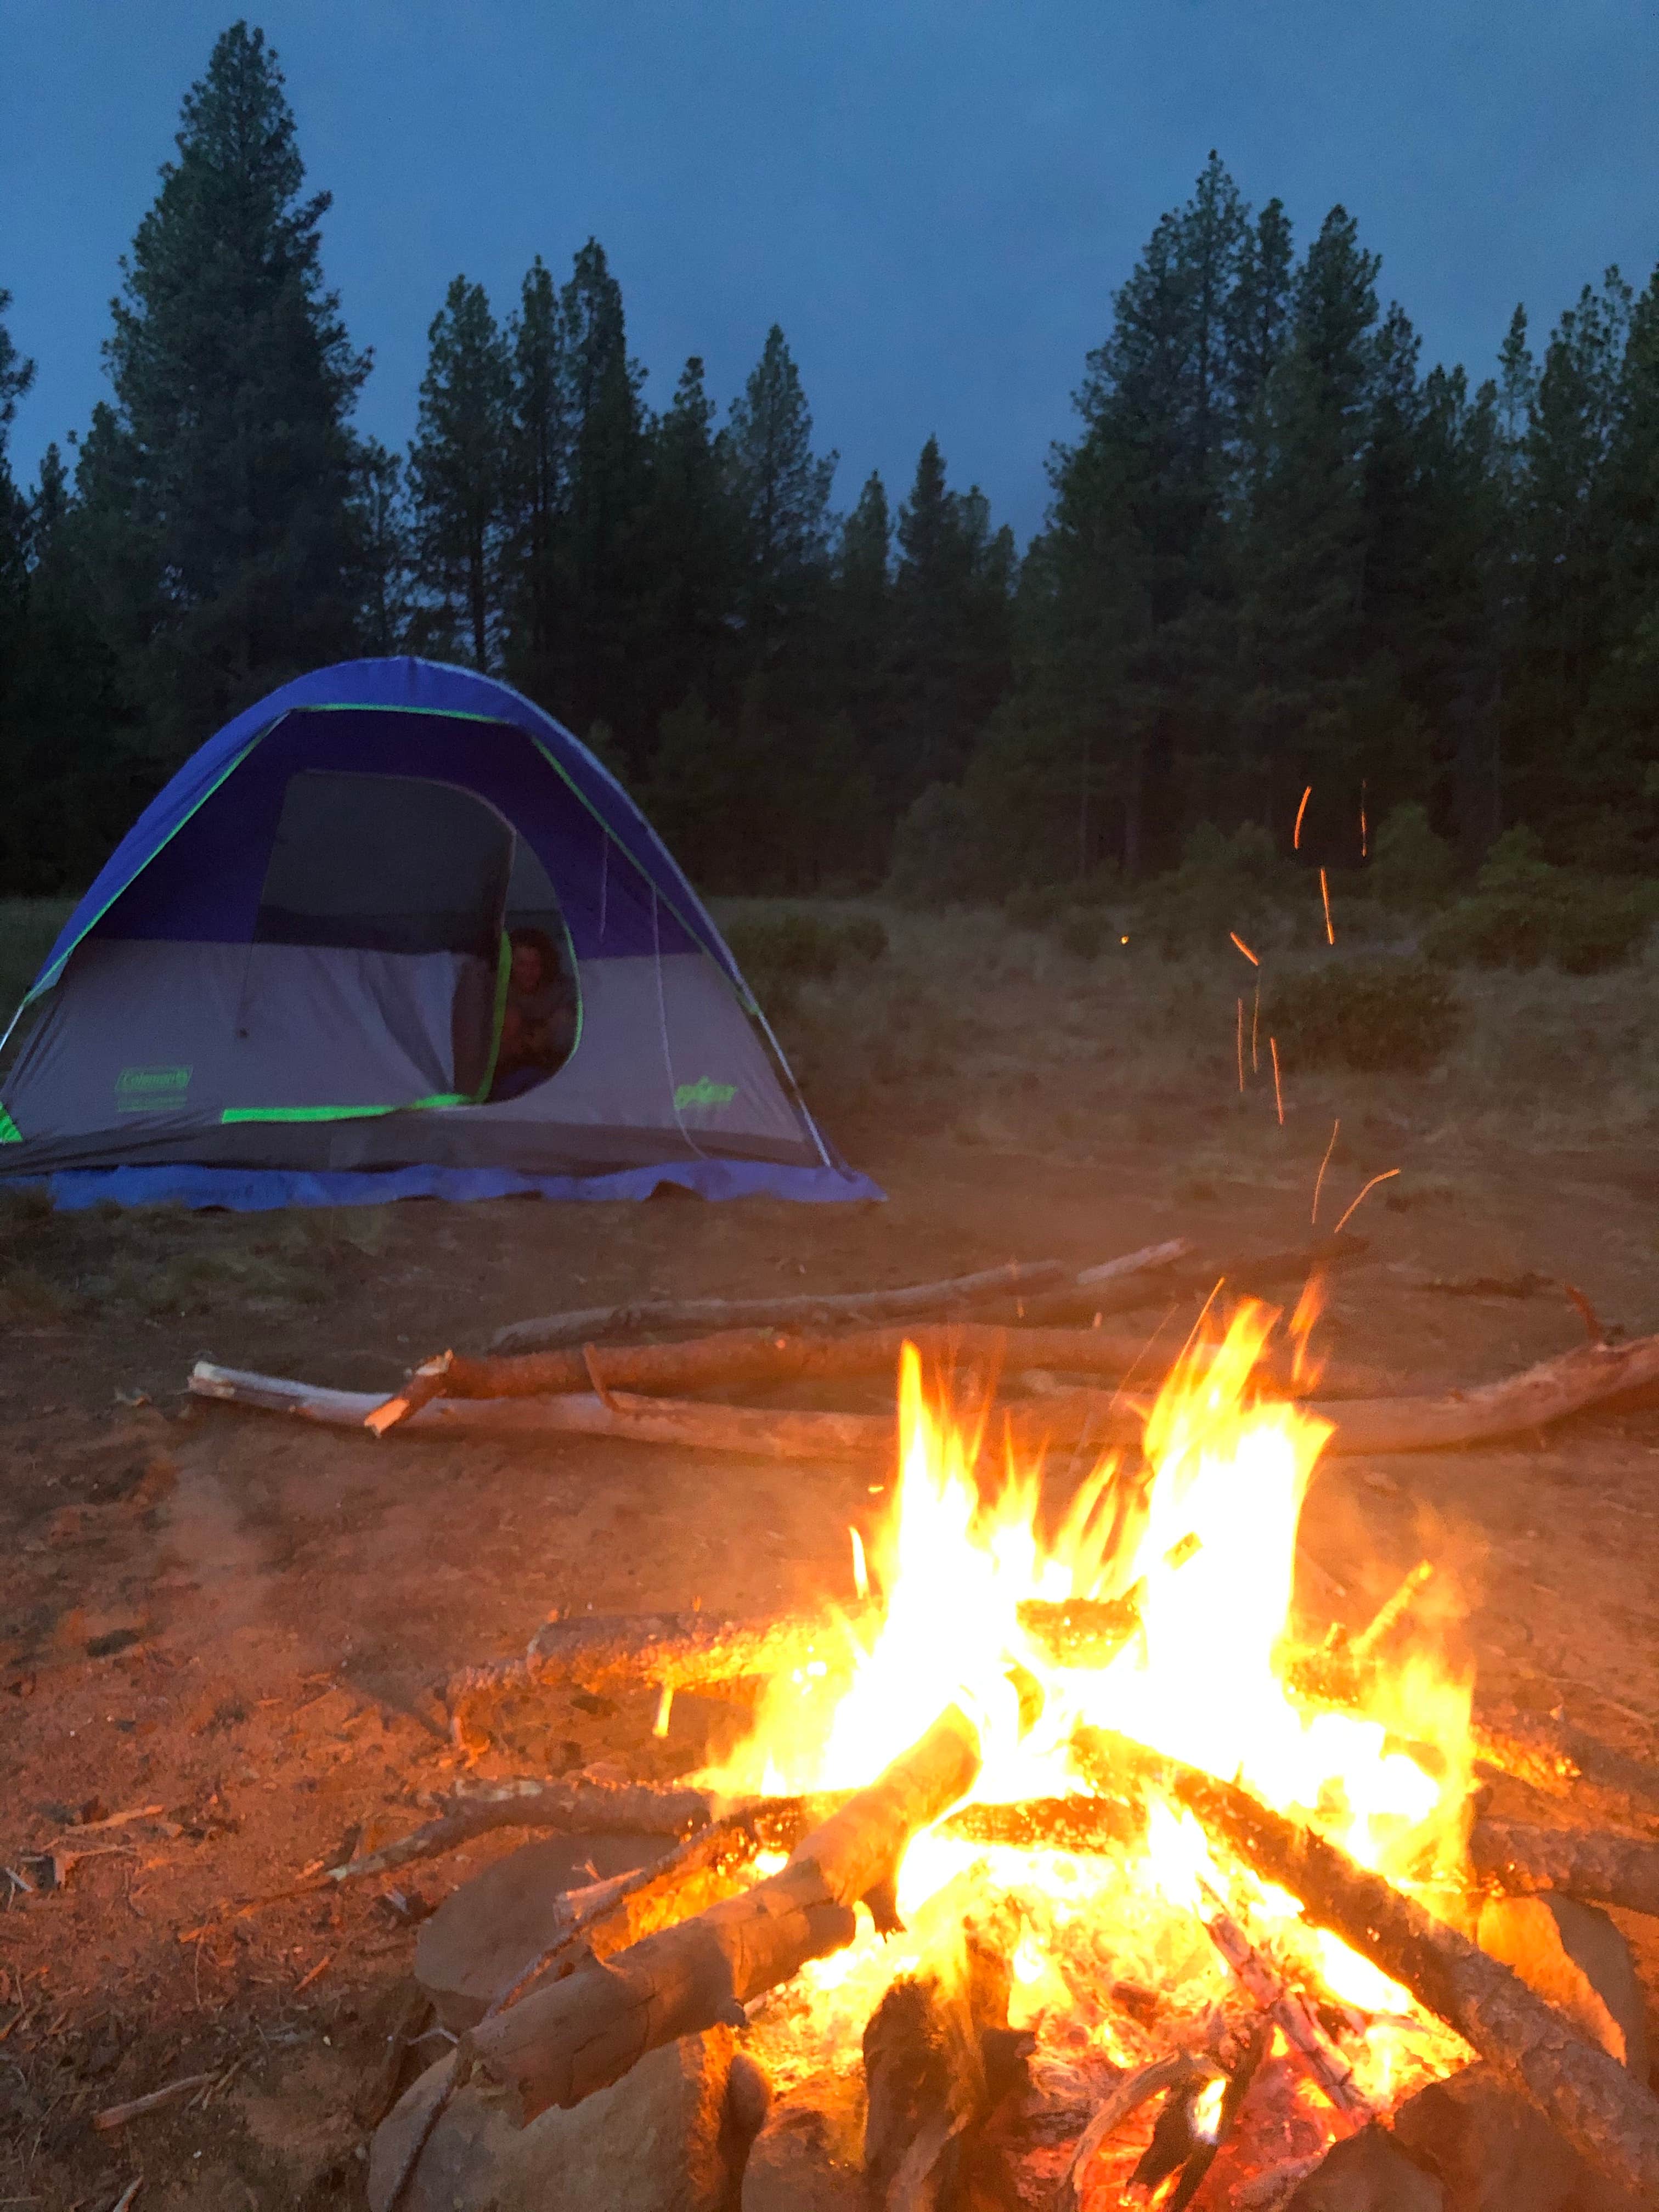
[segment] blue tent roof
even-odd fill
[[[748,1004],[750,994],[718,929],[650,824],[617,781],[571,732],[507,684],[477,672],[411,656],[344,662],[302,676],[246,710],[204,744],[144,811],[106,862],[64,927],[28,994],[33,999],[55,983],[74,948],[210,795],[284,716],[295,711],[352,708],[404,711],[411,716],[439,715],[513,727],[530,738],[695,939],[717,963]]]

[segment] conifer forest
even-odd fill
[[[260,33],[237,24],[184,98],[175,152],[131,242],[105,343],[108,397],[21,483],[5,465],[5,431],[33,375],[28,338],[0,290],[0,708],[10,801],[0,819],[0,895],[43,896],[82,887],[138,805],[214,727],[295,672],[351,654],[412,651],[499,672],[570,726],[627,782],[700,885],[714,893],[892,890],[922,904],[1148,879],[1254,836],[1286,854],[1304,790],[1314,792],[1297,852],[1334,872],[1358,867],[1386,824],[1402,866],[1473,873],[1502,834],[1521,831],[1530,864],[1629,878],[1647,867],[1659,837],[1659,275],[1607,269],[1547,330],[1518,305],[1496,362],[1435,365],[1348,213],[1246,204],[1218,153],[1099,309],[1099,342],[1078,365],[1071,436],[1048,453],[1046,521],[1023,549],[930,437],[907,484],[842,482],[781,327],[733,396],[712,393],[700,358],[647,368],[629,352],[623,279],[598,240],[534,262],[508,299],[458,273],[430,311],[427,368],[404,452],[358,434],[353,412],[372,368],[323,264],[320,222],[276,59]]]

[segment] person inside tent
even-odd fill
[[[562,1066],[574,1048],[576,1026],[576,998],[550,938],[541,928],[520,927],[510,931],[511,965],[490,1099],[495,1100],[520,1096]]]

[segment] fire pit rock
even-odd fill
[[[398,2212],[725,2212],[735,2202],[750,2139],[762,2121],[766,2102],[765,2083],[750,2061],[735,2056],[731,2033],[718,2028],[651,2052],[620,2081],[568,2111],[551,2108],[521,2130],[501,2109],[470,2086],[458,2093],[439,2118],[398,2204]],[[447,2058],[428,2069],[407,2092],[374,2138],[368,2178],[370,2212],[386,2212],[409,2148],[449,2076]]]
[[[441,2024],[456,2035],[477,2024],[490,2003],[559,1934],[562,1903],[573,1887],[632,1870],[659,1856],[672,1845],[670,1838],[599,1833],[548,1838],[523,1845],[465,1881],[422,1926],[416,1949],[415,1976],[432,1998]]]
[[[1291,2196],[1285,2212],[1451,2212],[1443,2184],[1419,2165],[1381,2128],[1372,2126],[1336,2145],[1316,2169]]]
[[[824,2069],[806,2077],[773,2103],[750,2150],[743,2183],[741,2212],[864,2212],[863,2141],[866,2106],[861,2069],[854,2066]]]
[[[1477,2064],[1418,2092],[1395,2114],[1394,2127],[1397,2141],[1442,2179],[1448,2203],[1458,2212],[1641,2212],[1636,2199],[1625,2196],[1589,2168],[1538,2112],[1485,2065]]]

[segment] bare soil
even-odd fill
[[[878,1511],[879,1471],[750,1463],[569,1438],[538,1447],[335,1435],[186,1399],[184,1377],[198,1356],[352,1388],[391,1389],[421,1355],[541,1311],[652,1296],[830,1290],[933,1279],[1017,1256],[1089,1262],[1181,1232],[1213,1247],[1282,1248],[1304,1237],[1332,1102],[1297,1093],[1282,1130],[1258,1090],[1249,1129],[1185,1085],[1124,1109],[1080,1064],[1009,1073],[988,1122],[950,1127],[921,1093],[847,1121],[842,1139],[891,1194],[885,1206],[410,1204],[340,1220],[77,1216],[13,1222],[11,1307],[0,1368],[0,1860],[38,1887],[0,1883],[0,2203],[104,2212],[142,2174],[138,2212],[360,2205],[366,2092],[410,1968],[414,1929],[380,1883],[216,1919],[225,1901],[264,1896],[349,1846],[412,1823],[455,1774],[433,1692],[455,1668],[519,1649],[551,1608],[763,1610],[848,1593],[848,1526]],[[1654,1574],[1659,1413],[1600,1417],[1507,1447],[1329,1467],[1317,1478],[1304,1528],[1357,1623],[1424,1553],[1456,1566],[1468,1601],[1468,1644],[1483,1681],[1650,1756],[1659,1714],[1659,1603]],[[1437,1145],[1428,1094],[1375,1116],[1368,1139],[1332,1165],[1345,1205],[1370,1172],[1403,1164],[1354,1222],[1373,1239],[1370,1262],[1337,1279],[1325,1346],[1407,1389],[1488,1378],[1579,1340],[1562,1278],[1632,1333],[1659,1327],[1652,1227],[1659,1173],[1635,1142],[1568,1152],[1519,1136]],[[686,1699],[659,1745],[646,1692],[635,1702],[548,1698],[483,1771],[551,1771],[611,1758],[647,1774],[684,1770],[702,1756],[708,1711]],[[99,2133],[94,2114],[183,2075],[222,2073],[240,2067],[217,2094]],[[514,1841],[498,1837],[413,1872],[400,1891],[416,1913]],[[74,1823],[149,1807],[159,1814],[88,1834],[61,1889],[38,1886],[38,1859]],[[1421,1286],[1424,1275],[1546,1285],[1526,1296],[1464,1295]]]

